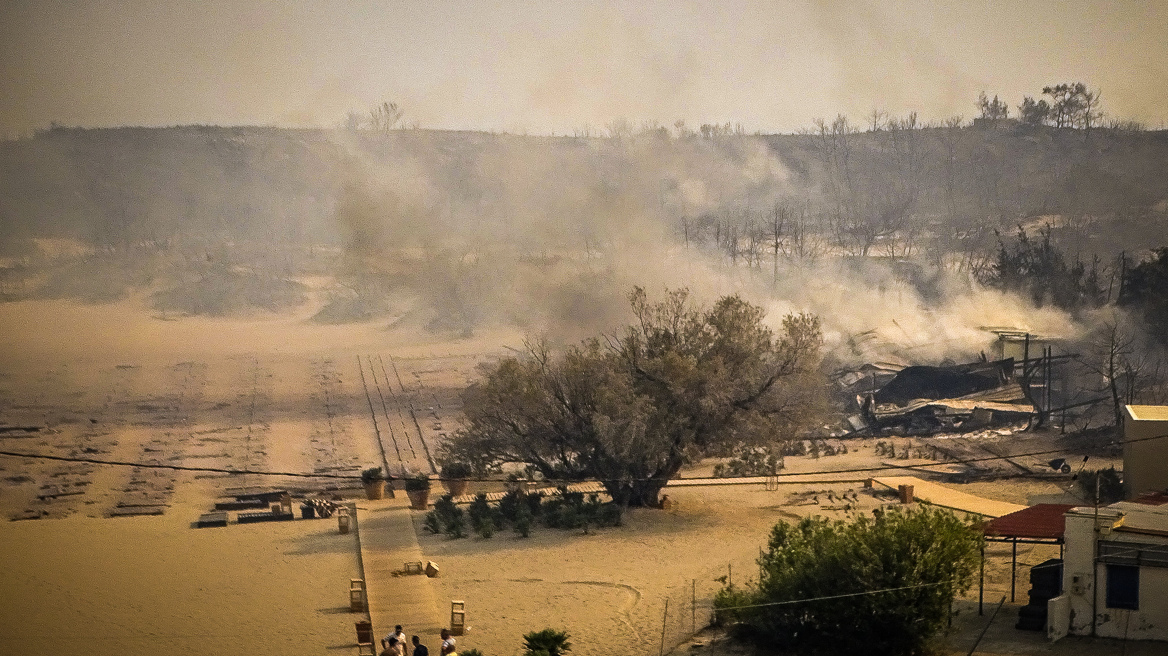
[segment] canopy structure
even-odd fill
[[[1061,559],[1063,550],[1066,512],[1080,504],[1037,504],[990,520],[982,524],[986,542],[1010,542],[1012,546],[1011,581],[1011,602],[1015,601],[1016,587],[1017,549],[1018,543],[1059,545]],[[982,556],[982,571],[979,586],[979,614],[984,598],[984,566],[985,556],[983,547]]]

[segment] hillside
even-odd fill
[[[91,129],[54,128],[29,139],[0,143],[0,254],[7,257],[0,288],[3,298],[116,299],[134,290],[150,291],[157,309],[195,314],[227,314],[250,308],[277,310],[302,303],[314,285],[326,290],[331,304],[320,319],[332,321],[391,313],[390,291],[408,289],[464,316],[451,322],[456,327],[479,319],[461,305],[493,285],[511,285],[514,270],[530,269],[547,289],[626,285],[643,276],[614,274],[622,261],[659,261],[669,249],[697,247],[704,257],[763,270],[763,260],[784,258],[878,256],[971,267],[997,250],[996,230],[1011,235],[1020,224],[1034,231],[1047,224],[1066,253],[1112,257],[1122,250],[1139,253],[1162,244],[1168,225],[1168,133],[1027,128],[1008,121],[999,125],[857,132],[837,123],[803,135],[672,137],[664,129],[616,138],[544,137],[405,129],[386,133],[246,127],[202,127]]]

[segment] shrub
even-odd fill
[[[363,484],[371,484],[383,479],[382,478],[382,467],[373,467],[365,469],[361,473],[361,479]]]
[[[782,455],[775,449],[760,447],[747,450],[738,457],[732,459],[726,463],[716,465],[713,472],[714,477],[773,476],[784,468],[784,460]]]
[[[534,656],[541,653],[545,653],[549,656],[561,656],[571,651],[570,635],[565,632],[549,628],[540,631],[528,633],[524,635],[525,656]]]
[[[512,522],[516,522],[521,508],[526,509],[524,497],[527,496],[523,492],[517,489],[511,489],[506,492],[499,502],[498,507],[499,513],[505,521]],[[528,514],[530,518],[529,510]]]
[[[1121,475],[1113,466],[1105,469],[1093,470],[1085,470],[1078,476],[1077,480],[1080,496],[1089,501],[1094,501],[1096,490],[1096,482],[1098,481],[1099,500],[1100,504],[1109,504],[1124,499],[1124,490]]]
[[[797,524],[779,523],[772,530],[768,550],[759,559],[760,581],[742,589],[727,587],[714,598],[719,620],[739,624],[740,633],[756,638],[774,650],[798,652],[916,654],[924,651],[933,635],[944,628],[953,596],[968,588],[976,574],[982,537],[972,524],[942,509],[923,507],[912,510],[879,511],[847,522],[808,517]],[[841,594],[869,592],[888,589],[886,593],[830,598]],[[803,598],[805,603],[788,603]]]
[[[596,520],[597,525],[607,527],[621,526],[623,519],[621,506],[613,502],[600,504]]]
[[[442,479],[447,480],[464,479],[470,477],[472,473],[471,467],[467,464],[459,461],[455,461],[443,465],[441,469],[440,475]]]
[[[429,490],[431,487],[431,481],[427,476],[419,474],[405,479],[405,489],[407,492]]]
[[[435,511],[430,511],[425,515],[423,523],[423,528],[427,531],[433,534],[437,534],[443,532],[443,526],[438,517]]]
[[[532,492],[526,494],[523,498],[528,508],[530,516],[534,518],[538,517],[542,514],[543,506],[543,492]]]
[[[485,538],[491,538],[496,527],[494,513],[488,502],[486,493],[480,492],[474,498],[468,509],[472,530]]]
[[[449,520],[444,528],[447,535],[452,538],[457,539],[465,537],[465,528],[464,513],[462,509],[455,507],[452,512]]]
[[[424,524],[425,529],[435,533],[445,533],[453,538],[460,538],[465,536],[464,512],[454,503],[452,495],[447,494],[434,501],[434,510],[427,514]]]
[[[531,513],[525,503],[518,507],[515,519],[513,521],[515,530],[521,537],[525,538],[529,537],[532,521]]]

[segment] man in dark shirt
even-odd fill
[[[411,639],[414,648],[411,656],[429,656],[428,648],[420,643],[419,636],[413,635]]]

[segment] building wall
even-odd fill
[[[1168,434],[1168,407],[1160,406],[1130,406],[1125,406],[1124,437],[1124,481],[1130,498],[1143,492],[1168,490],[1168,438],[1160,439],[1149,439]],[[1131,440],[1146,440],[1136,442]]]
[[[1168,568],[1140,567],[1139,610],[1108,608],[1106,604],[1107,564],[1095,562],[1096,540],[1101,539],[1114,542],[1168,543],[1168,538],[1138,534],[1125,534],[1120,531],[1107,531],[1121,514],[1112,508],[1099,508],[1098,524],[1102,529],[1102,535],[1096,531],[1096,518],[1093,508],[1075,508],[1066,515],[1064,562],[1064,595],[1069,596],[1069,604],[1057,606],[1069,613],[1067,625],[1071,634],[1092,636],[1092,617],[1095,623],[1094,634],[1101,637],[1141,640],[1168,640]],[[1064,619],[1052,617],[1048,621],[1054,627]]]

